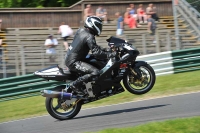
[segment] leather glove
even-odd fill
[[[112,52],[108,54],[108,58],[112,58],[117,56],[117,52],[115,51],[113,52]]]
[[[103,51],[107,52],[111,52],[111,49],[109,48],[102,48]]]

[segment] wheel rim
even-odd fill
[[[77,105],[76,103],[73,107],[71,107],[67,110],[66,111],[62,109],[61,103],[62,103],[65,101],[57,98],[51,98],[50,103],[51,110],[55,113],[53,114],[57,114],[55,115],[62,117],[67,117],[74,113],[75,109],[76,111]]]
[[[153,76],[150,70],[148,70],[150,69],[144,66],[142,66],[138,69],[140,69],[142,76],[141,80],[139,80],[135,78],[134,77],[132,73],[131,72],[128,76],[127,74],[127,83],[129,87],[133,90],[140,91],[144,91],[148,89],[152,82],[152,78]]]

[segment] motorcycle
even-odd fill
[[[111,49],[117,53],[116,57],[108,59],[100,59],[96,58],[92,55],[88,55],[84,61],[94,66],[100,70],[100,77],[96,80],[91,80],[90,82],[82,84],[81,89],[84,93],[84,95],[80,95],[79,93],[73,91],[68,88],[68,83],[73,81],[82,76],[80,73],[76,73],[66,69],[60,68],[58,65],[49,67],[42,70],[36,71],[34,74],[38,76],[47,80],[63,81],[63,85],[59,85],[54,88],[50,90],[42,90],[41,92],[42,96],[46,97],[45,105],[48,112],[51,116],[57,119],[62,120],[70,119],[74,117],[78,114],[81,109],[82,105],[124,92],[126,88],[126,90],[133,94],[139,95],[144,94],[150,91],[153,87],[155,83],[156,78],[155,73],[153,69],[147,62],[143,61],[136,61],[136,57],[140,54],[138,50],[130,43],[122,39],[117,38],[112,36],[107,41]]]

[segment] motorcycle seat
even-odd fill
[[[71,71],[70,70],[69,68],[63,68],[65,69],[61,68],[58,70],[64,75],[70,75],[76,73]]]

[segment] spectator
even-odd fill
[[[104,20],[104,23],[107,23],[107,13],[106,9],[103,9],[101,5],[97,8],[96,12],[96,16]]]
[[[2,20],[0,18],[0,32],[1,30]]]
[[[156,8],[155,6],[154,8],[152,3],[150,4],[149,5],[146,9],[146,11],[147,15],[151,15],[154,20],[156,21],[160,20],[159,19],[156,13]]]
[[[2,39],[0,39],[0,65],[2,62],[2,50],[3,52],[2,47]]]
[[[91,6],[89,3],[84,10],[84,20],[85,22],[86,18],[93,15],[92,11]]]
[[[45,44],[43,44],[47,47],[46,52],[46,54],[50,55],[49,58],[50,63],[51,62],[55,62],[56,55],[55,57],[56,52],[55,48],[58,44],[57,39],[55,39],[54,40],[53,35],[49,35],[47,39],[45,40]]]
[[[174,5],[178,5],[179,1],[178,3],[178,0],[175,0]]]
[[[120,12],[116,12],[115,14],[117,18],[117,29],[116,34],[117,36],[121,36],[123,33],[123,17],[122,17]]]
[[[139,8],[137,9],[137,15],[139,19],[139,23],[142,23],[142,21],[143,21],[144,23],[147,23],[147,16],[143,8],[143,5],[142,4],[139,5]],[[142,20],[143,19],[143,20]]]
[[[127,8],[127,9],[124,15],[124,23],[130,26],[128,27],[131,28],[136,28],[137,27],[137,23],[135,19],[130,15],[130,12],[131,8]]]
[[[131,16],[135,18],[135,19],[137,22],[138,18],[136,13],[134,4],[130,4],[130,8],[131,8],[129,12]]]
[[[154,36],[156,31],[157,26],[156,25],[155,21],[151,16],[151,15],[146,16],[148,17],[147,22],[148,20],[148,25],[147,29],[150,34],[150,35]],[[153,37],[153,43],[156,43],[155,37]]]
[[[64,44],[66,51],[68,48],[69,47],[67,42],[67,38],[73,34],[73,30],[67,25],[66,26],[65,21],[64,23],[63,21],[59,27],[58,34],[62,33],[61,34],[61,36],[64,40],[63,44]]]

